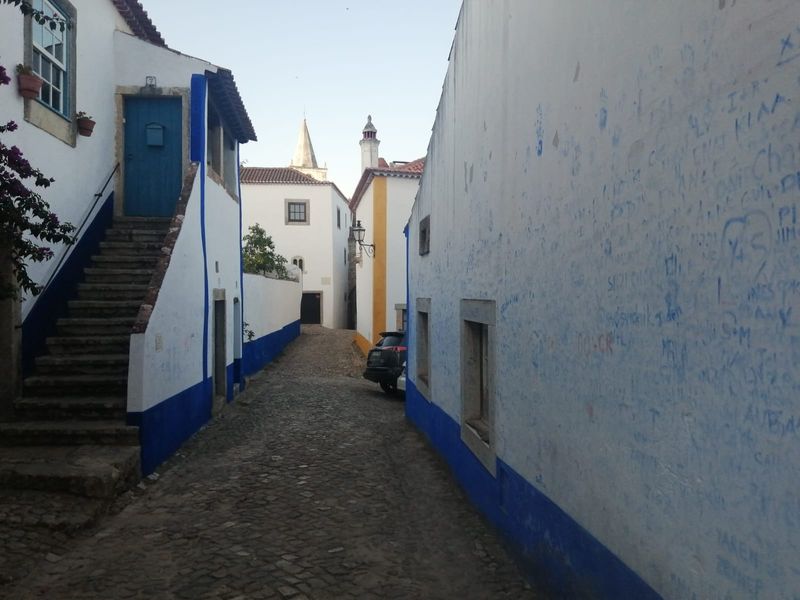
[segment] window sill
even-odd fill
[[[24,117],[27,122],[42,130],[70,146],[75,148],[77,133],[75,124],[63,115],[37,100],[33,99],[26,99],[24,107]]]
[[[422,374],[417,371],[416,376],[415,385],[417,389],[425,398],[430,403],[430,385],[429,378],[427,374]]]
[[[461,425],[461,439],[465,444],[492,476],[496,476],[496,457],[493,445],[490,437],[488,424],[481,420],[472,420],[463,421]],[[488,441],[483,441],[485,436]]]

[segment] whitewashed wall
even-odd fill
[[[800,78],[800,4],[792,0],[640,2],[632,0],[576,5],[556,0],[466,0],[437,117],[410,240],[413,297],[431,297],[431,400],[459,421],[459,353],[443,351],[459,347],[459,299],[494,299],[497,308],[496,453],[667,598],[797,598],[799,587],[800,488],[796,483],[800,459],[800,244],[796,236],[800,185]],[[431,255],[416,254],[418,219],[431,214]]]
[[[302,292],[302,288],[299,282],[274,279],[252,274],[245,274],[244,279],[245,303],[245,321],[257,339],[280,330],[284,327],[300,319],[300,303]]]
[[[206,70],[217,72],[217,67],[204,60],[189,56],[172,49],[156,46],[134,36],[118,31],[114,33],[114,53],[116,72],[116,84],[122,86],[144,86],[146,75],[156,76],[158,88],[179,87],[188,88],[190,84],[191,74],[203,74]]]
[[[412,179],[388,177],[387,235],[387,284],[386,307],[386,329],[396,329],[396,304],[406,304],[406,240],[404,229],[409,220],[420,180],[416,178]]]
[[[291,262],[294,255],[303,257],[305,265],[302,281],[304,291],[322,292],[322,325],[331,328],[345,327],[345,309],[344,295],[347,288],[346,270],[337,269],[336,252],[342,253],[336,225],[335,206],[340,205],[340,198],[331,185],[259,184],[242,184],[242,234],[246,235],[250,226],[258,222],[272,238],[277,252]],[[286,225],[286,201],[290,200],[309,200],[310,225]]]
[[[128,383],[128,413],[141,413],[203,381],[203,317],[205,309],[204,273],[201,249],[201,199],[200,170],[188,202],[182,227],[171,256],[171,260],[145,333],[131,335]]]
[[[226,328],[226,366],[233,362],[234,337],[243,335],[234,326],[234,299],[241,298],[240,281],[241,271],[239,235],[239,204],[224,188],[207,176],[205,201],[206,211],[206,248],[208,265],[209,295],[209,328],[213,323],[214,290],[225,290]],[[209,337],[208,354],[209,366],[213,365],[213,336],[210,332]]]
[[[349,205],[347,199],[342,196],[336,189],[331,187],[331,217],[332,229],[331,269],[334,285],[333,293],[333,321],[338,329],[346,327],[347,313],[347,305],[346,294],[349,293],[347,276],[348,270],[345,255],[348,245],[349,229],[351,225]],[[337,228],[337,207],[340,212],[340,226]],[[348,262],[351,257],[347,256]]]
[[[357,319],[356,328],[358,333],[371,344],[375,341],[372,322],[373,316],[372,300],[373,296],[373,279],[374,259],[368,256],[362,250],[360,262],[356,267],[356,295]],[[364,193],[355,212],[355,218],[366,229],[364,243],[374,243],[374,213],[373,206],[374,180]],[[359,252],[358,246],[355,252]]]
[[[97,122],[93,135],[89,138],[78,136],[74,148],[45,131],[26,122],[23,117],[23,99],[18,95],[15,68],[17,64],[24,62],[24,33],[23,18],[17,6],[0,5],[0,64],[4,65],[12,79],[11,85],[0,86],[0,121],[14,120],[20,127],[16,132],[3,135],[4,143],[19,146],[32,165],[57,181],[41,193],[61,221],[71,222],[77,226],[90,209],[95,197],[112,171],[115,161],[115,108],[112,100],[115,81],[114,62],[108,58],[114,55],[114,39],[111,33],[116,28],[129,31],[111,2],[97,2],[90,0],[71,0],[78,13],[76,105],[71,112],[83,110],[93,116]],[[36,282],[45,282],[56,265],[64,247],[55,247],[56,257],[47,263],[29,263],[29,274]],[[23,304],[23,319],[33,304],[26,298]],[[90,35],[103,30],[109,35]],[[110,186],[106,194],[114,189]]]

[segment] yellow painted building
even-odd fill
[[[354,193],[350,205],[354,221],[360,222],[365,231],[364,248],[357,248],[356,262],[356,343],[365,354],[380,337],[382,331],[404,329],[406,296],[406,245],[404,232],[418,188],[425,162],[424,158],[409,162],[388,162],[378,157],[377,149],[379,142],[370,117],[364,129],[361,143],[363,173]]]

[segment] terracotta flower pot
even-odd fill
[[[18,82],[18,89],[20,94],[23,98],[32,99],[37,98],[43,84],[43,80],[35,74],[17,74]]]
[[[78,133],[83,136],[91,136],[96,122],[89,118],[78,118],[77,123]]]

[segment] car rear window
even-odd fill
[[[378,342],[377,346],[382,347],[401,346],[405,346],[405,340],[404,336],[398,336],[390,335],[383,338]]]

